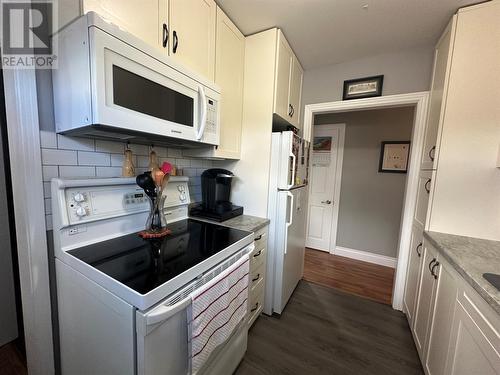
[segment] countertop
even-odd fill
[[[500,313],[500,292],[483,277],[483,273],[500,273],[500,241],[487,240],[435,232],[425,232],[424,236],[457,271],[484,299],[499,315]]]
[[[263,228],[269,224],[270,220],[266,218],[262,218],[248,215],[241,215],[217,224],[247,231],[255,232]]]

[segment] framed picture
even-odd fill
[[[330,152],[332,147],[332,137],[314,137],[313,146],[313,151],[318,152]]]
[[[381,149],[379,165],[379,172],[388,173],[406,173],[407,171],[409,157],[410,145],[410,141],[385,141],[381,143]]]
[[[383,80],[384,76],[382,75],[375,76],[362,78],[344,81],[343,92],[343,100],[366,98],[380,96],[382,95]]]

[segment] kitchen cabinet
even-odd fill
[[[430,315],[429,328],[424,366],[426,370],[427,375],[440,375],[444,373],[446,363],[448,348],[450,340],[452,320],[457,294],[457,283],[455,279],[450,266],[439,256],[433,273],[436,275],[435,284],[436,289]]]
[[[213,81],[215,74],[215,44],[216,22],[216,4],[214,0],[148,0],[144,1],[128,0],[82,0],[82,7],[83,13],[94,11],[113,23],[138,37],[147,43],[157,48],[180,63]]]
[[[83,14],[93,11],[97,13],[107,20],[141,39],[147,43],[163,51],[162,40],[162,36],[163,24],[167,22],[167,0],[146,0],[142,1],[130,0],[82,0],[82,6]]]
[[[431,84],[429,104],[428,118],[421,164],[421,169],[435,169],[437,165],[437,160],[438,150],[445,108],[444,104],[446,101],[452,54],[455,32],[457,16],[455,14],[452,18],[438,42],[435,49],[433,75]]]
[[[277,40],[276,48],[277,52],[276,61],[275,86],[274,103],[274,113],[278,115],[283,120],[299,128],[300,128],[300,117],[301,95],[303,75],[303,70],[300,63],[295,55],[281,30],[277,30]]]
[[[250,255],[249,287],[248,308],[247,318],[248,326],[251,327],[261,313],[263,308],[264,300],[266,269],[267,246],[268,234],[268,226],[260,230],[255,233],[255,249]]]
[[[419,285],[417,294],[416,309],[414,319],[414,324],[412,330],[418,352],[421,358],[424,358],[426,339],[434,292],[435,280],[433,269],[437,261],[437,254],[436,250],[424,243],[422,251],[422,255],[423,259],[419,277]]]
[[[216,50],[215,78],[215,82],[221,89],[220,122],[220,143],[218,147],[186,150],[185,155],[190,156],[223,159],[239,159],[241,152],[241,137],[242,127],[243,105],[244,68],[245,60],[245,37],[221,9],[217,8]]]
[[[500,336],[498,330],[500,327],[500,318],[487,306],[483,302],[478,295],[467,286],[461,292],[457,301],[454,307],[454,313],[453,322],[451,328],[451,334],[446,366],[444,373],[452,375],[496,375],[500,374],[500,356],[499,352],[500,344]]]
[[[415,209],[414,214],[414,222],[418,224],[422,228],[426,229],[427,218],[428,216],[430,196],[432,191],[433,177],[433,171],[420,171],[418,183],[417,188],[417,193]]]
[[[404,308],[410,327],[412,327],[414,322],[414,318],[416,298],[419,283],[418,283],[420,271],[422,265],[423,229],[417,225],[414,225],[411,237],[409,258],[408,263],[406,278],[405,291],[403,299]]]
[[[217,7],[214,0],[169,0],[169,24],[170,28],[169,53],[172,57],[184,65],[203,75],[213,81],[215,73],[215,31]]]

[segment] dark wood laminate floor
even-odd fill
[[[10,343],[0,347],[0,375],[27,375],[27,370],[23,359],[21,355],[18,351],[14,344]]]
[[[419,360],[406,319],[403,314],[385,305],[305,281],[301,281],[280,318],[261,316],[249,332],[248,350],[235,375],[299,375],[312,374],[353,375],[402,375],[423,374]]]
[[[387,304],[391,304],[394,275],[394,269],[392,268],[343,257],[332,255],[327,252],[310,249],[306,249],[305,253],[304,272],[304,280],[329,287],[338,289],[379,302]]]

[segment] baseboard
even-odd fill
[[[364,251],[358,250],[337,246],[334,253],[336,255],[376,264],[392,268],[396,268],[397,262],[397,258],[376,254]]]

